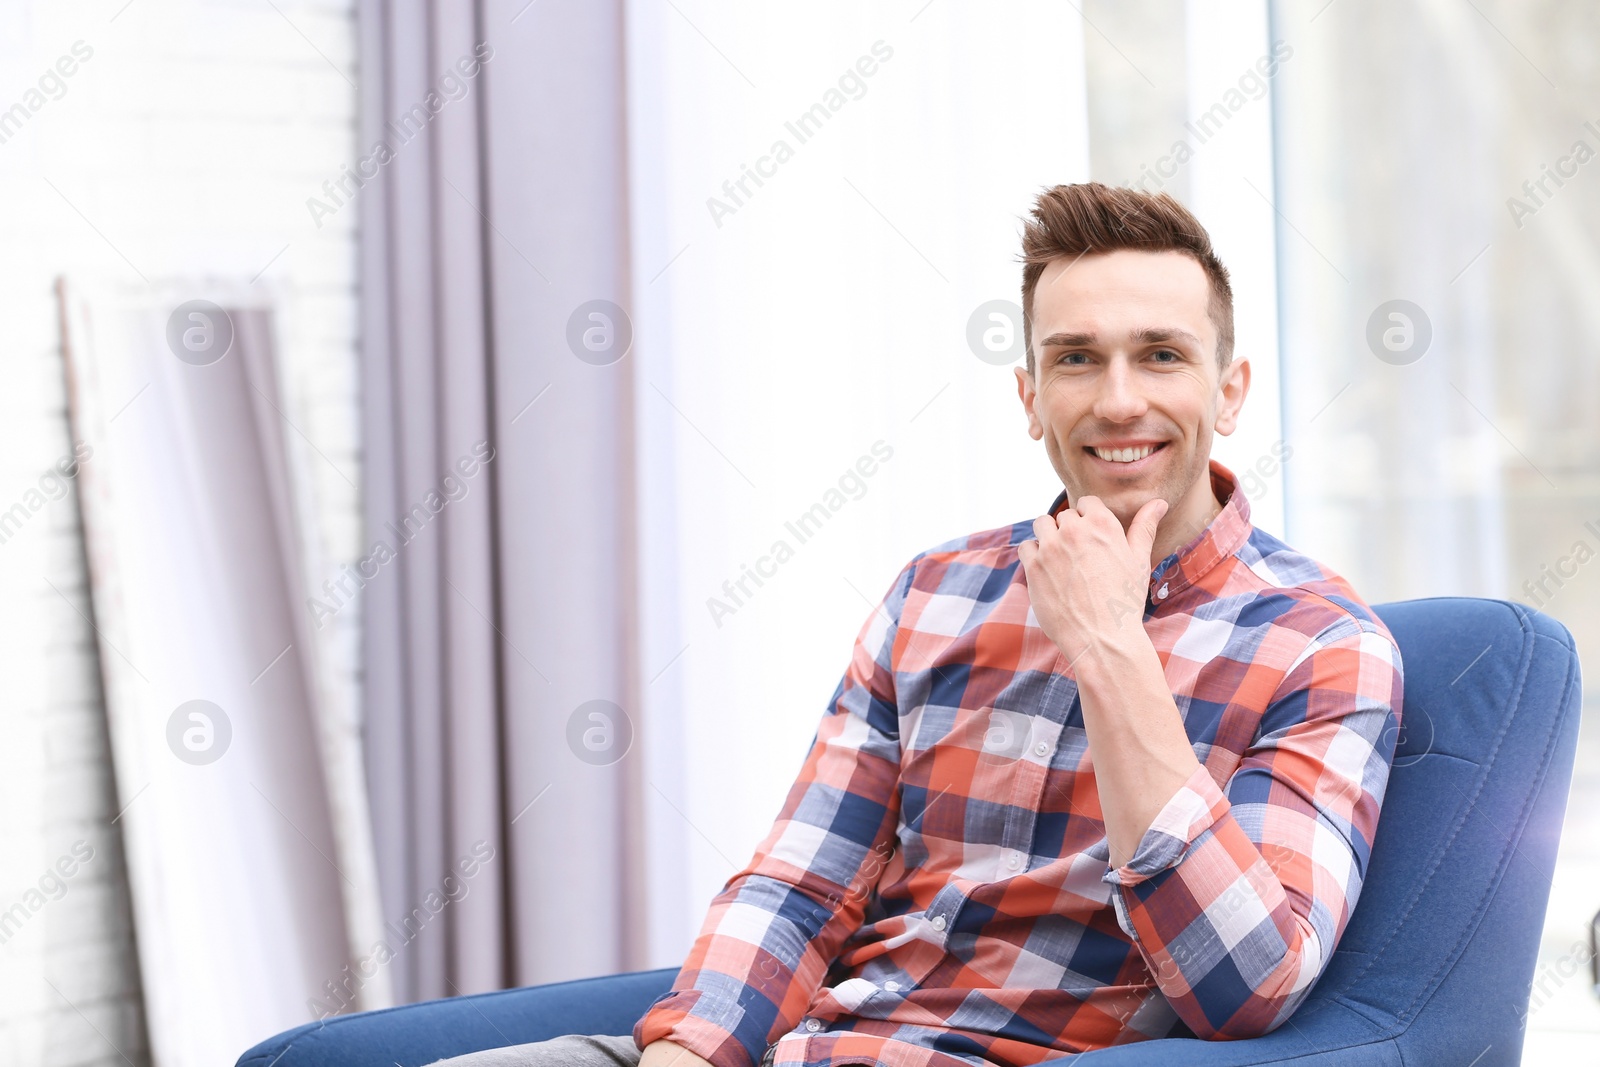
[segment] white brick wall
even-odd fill
[[[304,204],[355,152],[355,35],[351,0],[135,0],[63,4],[40,0],[0,0],[0,113],[22,100],[44,71],[81,40],[94,52],[0,151],[0,512],[14,505],[70,449],[52,285],[56,276],[131,287],[163,302],[187,298],[202,283],[269,292],[280,303],[277,328],[288,415],[330,462],[312,462],[317,549],[328,576],[359,555],[359,481],[354,209],[314,227]],[[41,507],[0,548],[0,911],[29,898],[49,869],[79,841],[94,849],[56,898],[26,917],[0,947],[0,1066],[147,1063],[138,975],[116,817],[121,806],[113,786],[87,601],[75,502],[70,495]],[[346,715],[357,705],[356,612],[342,612],[325,634]]]

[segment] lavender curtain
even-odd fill
[[[611,971],[634,965],[637,937],[636,786],[631,769],[634,640],[630,364],[625,355],[568,344],[569,322],[592,299],[628,306],[621,5],[460,4],[363,0],[359,7],[363,106],[360,158],[339,193],[361,200],[361,279],[367,564],[362,570],[366,756],[385,914],[405,944],[391,964],[398,999],[419,999]],[[429,917],[397,931],[420,908]]]

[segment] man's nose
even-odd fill
[[[1094,407],[1094,412],[1097,417],[1114,422],[1123,422],[1143,415],[1147,406],[1143,397],[1139,393],[1130,370],[1120,361],[1113,361],[1102,378],[1100,391]]]

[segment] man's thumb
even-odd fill
[[[1141,507],[1130,524],[1129,533],[1129,545],[1142,560],[1150,555],[1160,522],[1169,509],[1169,504],[1164,498],[1156,497]]]

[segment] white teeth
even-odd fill
[[[1144,458],[1154,451],[1156,446],[1142,446],[1138,448],[1110,449],[1094,448],[1095,454],[1100,458],[1107,461],[1124,463],[1131,462]]]

